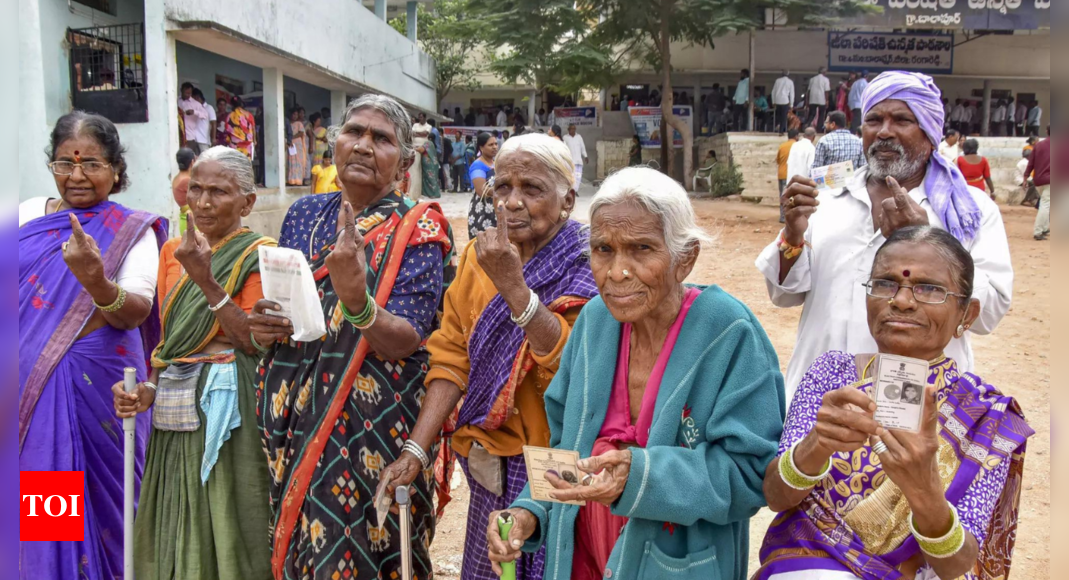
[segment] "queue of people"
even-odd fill
[[[469,245],[456,249],[451,227],[437,203],[406,194],[399,184],[420,173],[422,195],[437,158],[433,134],[390,97],[368,94],[351,102],[326,137],[340,190],[302,197],[288,210],[277,245],[302,252],[311,265],[327,334],[320,341],[295,342],[292,324],[262,292],[257,249],[277,243],[241,225],[257,203],[251,159],[230,148],[212,146],[190,161],[183,181],[189,226],[179,238],[165,242],[165,221],[110,200],[125,188],[127,167],[114,124],[79,111],[59,119],[48,150],[59,196],[20,205],[20,469],[87,473],[86,542],[23,543],[22,577],[114,579],[122,567],[122,489],[111,483],[122,465],[121,418],[137,418],[139,507],[135,524],[136,576],[149,579],[397,578],[402,529],[408,529],[415,578],[432,577],[431,545],[457,461],[471,488],[462,579],[493,580],[512,562],[519,580],[709,578],[773,580],[1006,577],[1010,568],[1029,427],[1016,401],[979,378],[968,335],[993,332],[1011,304],[1013,276],[1005,230],[997,207],[938,152],[945,123],[939,91],[926,75],[892,72],[876,77],[862,98],[864,161],[846,191],[820,195],[807,173],[792,175],[782,194],[785,228],[756,260],[775,306],[804,308],[787,376],[759,320],[745,304],[718,287],[687,283],[701,252],[716,242],[700,227],[685,189],[658,171],[634,166],[609,177],[591,202],[589,227],[573,220],[578,186],[574,151],[560,139],[532,132],[506,140],[480,133],[469,172],[474,190]],[[883,355],[927,360],[927,384],[912,387],[910,401],[925,401],[921,431],[886,430],[875,419],[873,365]],[[579,453],[579,478],[547,474],[555,502],[534,501],[522,450],[527,445]],[[404,485],[412,490],[410,530],[394,513],[378,524],[374,497]],[[766,504],[779,514],[765,535],[759,570],[748,571],[749,520]],[[127,395],[120,381],[125,365],[138,368],[138,390]],[[497,524],[506,511],[514,524],[503,539]]]

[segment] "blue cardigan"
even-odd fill
[[[660,387],[647,449],[634,448],[628,482],[612,513],[630,518],[613,550],[603,577],[620,580],[657,579],[746,580],[748,561],[749,520],[766,503],[762,489],[765,470],[775,455],[785,419],[784,385],[776,353],[758,321],[746,306],[717,287],[708,287],[693,304],[684,323]],[[545,396],[552,447],[577,451],[584,457],[589,456],[606,416],[616,367],[621,328],[599,296],[584,307],[562,355],[560,367]],[[568,580],[571,575],[577,506],[532,501],[528,486],[511,507],[527,509],[539,519],[539,528],[523,549],[531,553],[546,545],[545,580]]]

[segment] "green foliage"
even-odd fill
[[[744,188],[744,179],[742,174],[737,167],[732,163],[719,163],[714,167],[710,176],[710,196],[714,198],[719,198],[734,195],[741,194]]]
[[[481,84],[475,76],[481,72],[476,68],[482,48],[477,22],[469,16],[469,0],[436,0],[431,8],[422,3],[417,6],[418,40],[419,47],[436,61],[436,83],[437,99],[442,99],[454,88],[469,91],[479,88]],[[403,14],[388,23],[402,35],[407,34],[407,15]]]

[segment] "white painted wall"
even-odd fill
[[[217,0],[164,0],[164,6],[167,18],[177,24],[209,21],[238,34],[291,55],[346,79],[367,85],[374,90],[397,96],[414,105],[434,110],[436,103],[433,60],[359,3],[351,0],[318,0],[314,2],[276,2],[272,0],[251,0],[243,2],[221,2]]]

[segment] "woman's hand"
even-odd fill
[[[381,472],[375,496],[377,498],[384,485],[387,497],[393,498],[397,487],[411,485],[423,470],[420,460],[410,453],[404,451],[397,460]]]
[[[89,288],[102,283],[105,279],[104,266],[100,250],[94,239],[84,232],[77,217],[73,213],[68,215],[72,230],[71,238],[62,245],[63,259],[72,273],[83,287]]]
[[[879,427],[874,418],[876,406],[868,395],[854,388],[840,388],[825,394],[817,418],[816,424],[810,433],[799,445],[795,452],[795,464],[803,473],[814,476],[820,473],[823,467],[833,454],[840,452],[852,452],[863,447],[877,432]]]
[[[181,265],[192,281],[199,286],[209,281],[214,281],[211,265],[212,259],[212,249],[203,233],[196,229],[194,214],[190,211],[187,215],[187,228],[181,242],[174,252],[174,257]]]
[[[489,557],[494,573],[501,577],[503,572],[500,565],[502,563],[515,562],[522,554],[522,547],[534,533],[538,524],[537,518],[527,510],[520,508],[494,512],[490,515],[487,531]],[[507,542],[501,539],[498,524],[498,518],[507,513],[513,517],[513,525],[509,533]]]
[[[256,343],[263,347],[268,347],[276,342],[285,340],[293,334],[294,330],[290,320],[281,316],[267,313],[268,311],[281,312],[281,306],[273,301],[261,299],[254,306],[252,314],[248,315],[248,320],[250,332]]]
[[[477,235],[475,249],[479,264],[502,296],[507,297],[509,293],[525,289],[526,285],[523,276],[523,265],[518,248],[509,241],[507,219],[504,213],[504,202],[498,202],[495,206],[495,213],[497,217],[497,227],[492,227]],[[529,291],[524,293],[522,302],[525,307],[529,298]]]
[[[902,491],[911,505],[919,505],[933,497],[942,499],[944,492],[943,485],[938,470],[939,426],[935,387],[928,386],[925,393],[925,408],[921,431],[917,433],[896,430],[892,431],[881,428],[873,439],[873,446],[880,440],[886,444],[888,450],[879,455],[884,472]]]
[[[340,234],[336,241],[334,250],[327,256],[325,260],[335,292],[342,303],[350,312],[357,313],[365,308],[367,299],[365,242],[356,225],[353,208],[348,201],[344,201],[338,218],[337,229]]]
[[[569,502],[581,501],[594,502],[610,507],[620,498],[628,482],[632,458],[630,449],[622,451],[611,451],[600,456],[580,460],[577,466],[583,472],[592,476],[591,478],[584,477],[588,484],[574,486],[553,474],[547,472],[546,479],[559,491],[551,495],[558,501]]]
[[[156,394],[155,390],[148,387],[143,383],[138,384],[134,393],[125,393],[124,383],[120,382],[113,385],[114,406],[117,418],[134,418],[139,414],[148,411],[153,404]]]

